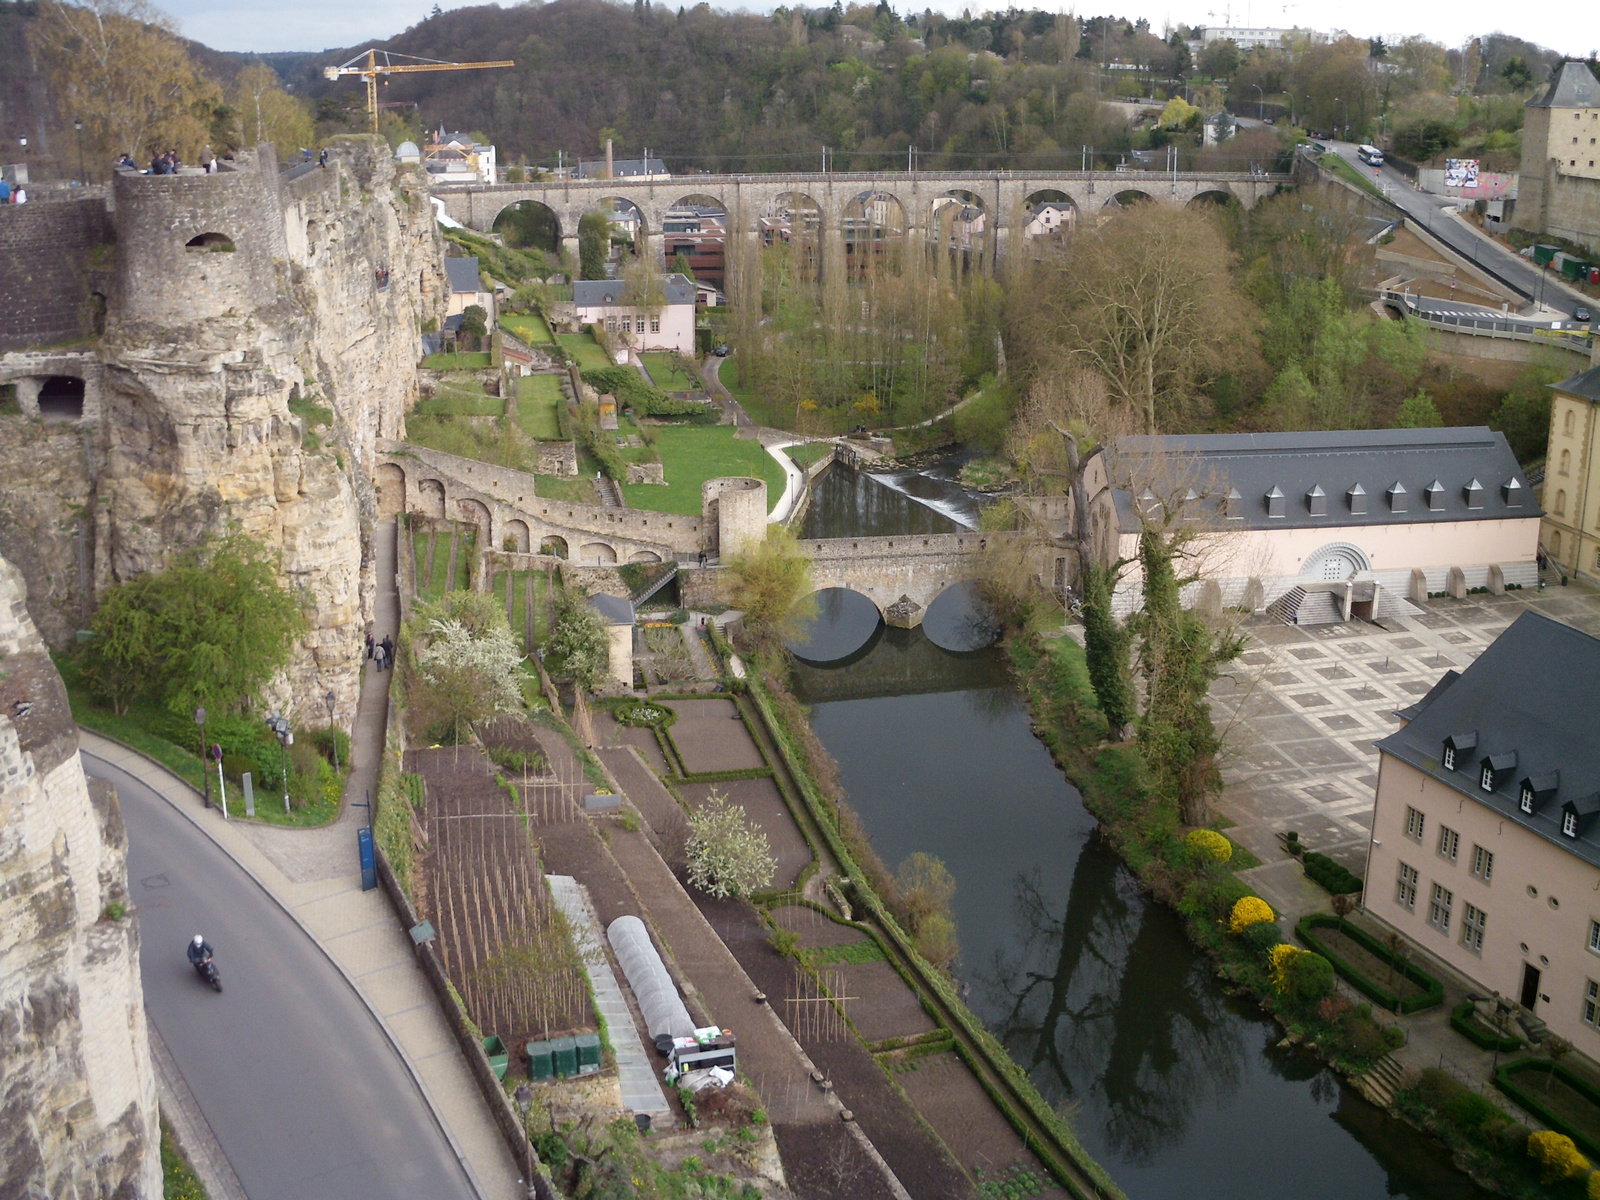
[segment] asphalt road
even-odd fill
[[[1518,255],[1475,234],[1443,210],[1461,202],[1455,198],[1435,195],[1414,189],[1408,179],[1386,164],[1375,181],[1382,187],[1387,184],[1388,198],[1452,249],[1531,300],[1541,299],[1544,304],[1569,316],[1576,302],[1562,290],[1550,285],[1546,273]],[[1354,143],[1324,141],[1332,151],[1371,180],[1374,170],[1359,160]]]
[[[141,925],[141,964],[146,1008],[250,1200],[450,1200],[476,1200],[476,1192],[403,1062],[361,1000],[311,939],[216,845],[153,791],[108,763],[83,754],[85,771],[117,786],[129,839],[128,874]],[[199,931],[213,944],[225,991],[214,994],[186,962],[185,944]]]

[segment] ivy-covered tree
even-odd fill
[[[557,617],[549,648],[564,660],[565,670],[579,689],[585,692],[592,691],[609,672],[609,636],[597,613],[578,589],[570,588],[563,591],[557,603]]]

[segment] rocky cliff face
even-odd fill
[[[0,558],[0,1063],[0,1196],[156,1200],[162,1195],[156,1089],[141,994],[137,915],[114,908],[127,905],[124,831],[114,790],[83,775],[64,688],[24,607],[25,587],[18,569]]]
[[[53,528],[57,546],[21,561],[38,596],[48,598],[47,634],[56,642],[70,635],[74,615],[92,610],[92,592],[163,565],[172,554],[236,523],[281,552],[285,575],[306,594],[310,626],[276,701],[316,714],[332,690],[341,724],[354,716],[364,627],[371,613],[374,441],[403,436],[404,415],[413,400],[422,322],[443,312],[442,249],[423,179],[410,169],[399,175],[381,139],[348,137],[330,147],[330,164],[280,173],[268,146],[216,175],[146,176],[122,173],[115,181],[116,266],[104,337],[85,365],[82,475],[47,482],[37,499],[12,496],[0,514],[0,547],[17,554],[29,528]],[[23,457],[46,430],[24,416],[0,419],[0,462]],[[92,572],[74,589],[74,514],[91,514]],[[49,458],[55,473],[73,474],[68,444]]]

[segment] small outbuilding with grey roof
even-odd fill
[[[609,641],[609,668],[614,680],[629,691],[634,685],[633,655],[637,621],[634,605],[628,598],[602,593],[589,596],[589,606],[595,610],[606,627]]]
[[[1592,1059],[1600,1059],[1600,817],[1600,640],[1535,612],[1526,612],[1458,676],[1451,672],[1410,711],[1405,725],[1382,741],[1363,905],[1368,915],[1395,929],[1487,991],[1508,997]]]
[[[1502,434],[1482,427],[1119,438],[1090,462],[1086,482],[1102,553],[1134,560],[1141,520],[1168,512],[1194,525],[1199,581],[1191,586],[1185,602],[1197,603],[1209,589],[1213,604],[1259,608],[1293,592],[1337,592],[1344,617],[1363,595],[1372,606],[1362,616],[1405,613],[1405,596],[1424,600],[1428,593],[1535,584],[1540,511]],[[1135,565],[1120,580],[1118,607],[1130,611],[1139,604],[1140,580]]]
[[[449,292],[446,316],[453,316],[463,313],[469,306],[478,305],[485,309],[487,326],[492,329],[496,320],[494,294],[485,284],[482,278],[479,257],[446,257],[444,263]]]

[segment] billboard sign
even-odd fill
[[[1479,160],[1471,159],[1447,159],[1445,170],[1445,187],[1476,188],[1479,183]]]

